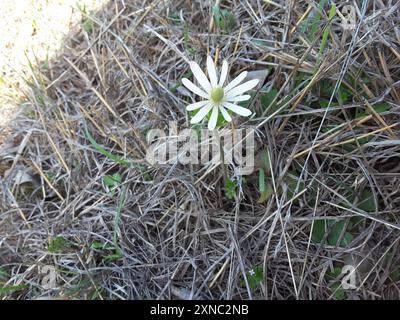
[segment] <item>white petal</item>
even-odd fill
[[[192,61],[190,63],[190,67],[192,71],[194,76],[202,87],[203,87],[206,92],[207,90],[207,92],[211,90],[211,85],[209,81],[204,73],[196,62]]]
[[[249,116],[253,113],[250,110],[239,106],[238,105],[227,102],[225,102],[222,106],[232,111],[233,112],[242,116]]]
[[[211,103],[207,105],[199,110],[196,114],[191,120],[191,122],[192,124],[199,123],[208,113],[211,109],[213,105]]]
[[[226,101],[231,102],[240,102],[249,100],[252,97],[249,95],[241,95],[233,97],[232,97],[228,99],[227,97]]]
[[[246,77],[248,72],[246,71],[245,71],[240,74],[225,87],[225,91],[228,91],[233,88],[240,84]]]
[[[231,122],[232,118],[231,117],[224,107],[222,106],[220,106],[220,109],[222,114],[224,118],[227,122]]]
[[[220,78],[218,85],[222,87],[226,79],[228,72],[228,64],[226,60],[224,60],[222,66]]]
[[[182,79],[182,84],[188,89],[194,93],[206,99],[209,99],[209,95],[201,89],[196,86],[189,80],[185,78]]]
[[[214,105],[213,109],[208,125],[208,129],[210,130],[214,130],[216,126],[218,118],[218,106],[216,106]]]
[[[189,104],[186,108],[187,111],[192,111],[200,108],[204,106],[210,102],[207,100],[203,101],[202,101],[191,104]]]
[[[255,79],[248,81],[234,88],[227,92],[226,93],[226,99],[229,99],[236,96],[241,94],[252,89],[259,83],[259,79]]]
[[[207,58],[207,68],[211,83],[212,87],[218,86],[217,85],[217,80],[216,69],[213,60],[209,55]]]

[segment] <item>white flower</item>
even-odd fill
[[[201,87],[197,87],[194,83],[183,77],[182,82],[184,86],[197,95],[205,99],[199,102],[194,103],[187,106],[186,110],[191,111],[200,109],[191,120],[192,124],[198,123],[212,110],[211,116],[208,125],[209,130],[215,129],[217,122],[219,111],[221,111],[222,115],[227,122],[233,120],[227,110],[243,116],[249,116],[253,113],[248,109],[239,106],[234,103],[249,100],[251,95],[242,95],[247,91],[255,87],[258,83],[260,79],[256,79],[240,84],[247,77],[247,71],[242,72],[232,81],[224,87],[224,84],[228,74],[228,64],[226,60],[223,61],[220,77],[218,81],[216,68],[211,57],[207,56],[207,68],[210,81],[206,76],[197,63],[193,61],[190,62],[190,67],[194,76],[197,80]]]

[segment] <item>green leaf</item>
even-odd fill
[[[93,23],[91,19],[87,18],[85,20],[84,18],[83,25],[82,23],[83,28],[87,33],[91,33],[93,29]]]
[[[320,21],[321,17],[319,12],[317,10],[315,14],[312,18],[315,20],[312,22],[311,29],[311,40],[312,42],[315,38],[319,30],[320,26]],[[326,0],[320,0],[318,7],[319,11],[323,11],[323,10]],[[308,18],[307,19],[308,21]]]
[[[96,241],[95,241],[91,244],[91,248],[99,250],[99,249],[104,250],[114,250],[115,248],[115,246],[111,244],[104,243]]]
[[[320,94],[321,97],[330,98],[331,95],[334,89],[334,86],[330,80],[324,79],[319,82]]]
[[[263,203],[269,199],[274,193],[274,191],[271,185],[269,184],[267,184],[267,189],[263,192],[261,194],[258,200],[256,202],[260,204]]]
[[[120,250],[116,244],[111,244],[103,243],[98,241],[94,241],[91,245],[91,248],[97,250],[107,250],[113,252],[103,257],[105,262],[109,262],[119,260],[123,258],[122,254]]]
[[[257,289],[263,280],[263,268],[258,266],[246,272],[247,283],[248,282],[250,289],[254,290]],[[240,284],[243,288],[244,287],[246,286],[244,278],[242,277]]]
[[[349,98],[349,92],[345,89],[341,87],[340,87],[338,91],[338,95],[339,99],[342,104],[347,102]]]
[[[260,100],[263,110],[268,110],[270,114],[276,111],[276,101],[272,104],[278,93],[279,92],[275,89],[271,89],[269,92],[264,94],[260,95]]]
[[[400,269],[398,269],[396,270],[391,272],[390,275],[389,275],[392,280],[393,281],[398,282],[396,281],[400,281]]]
[[[333,246],[337,246],[340,237],[346,226],[346,221],[342,220],[343,221],[336,222],[333,226],[328,236],[328,243]],[[340,243],[340,247],[345,247],[353,240],[353,236],[349,232],[345,232]]]
[[[70,248],[71,246],[67,240],[61,236],[57,236],[56,238],[52,239],[48,247],[48,251],[52,253],[61,253],[66,250]]]
[[[328,278],[328,279],[332,280],[336,280],[342,273],[342,268],[340,267],[334,267],[332,272],[332,270],[327,271],[326,275]]]
[[[5,286],[1,288],[0,289],[0,297],[4,295],[9,295],[15,292],[28,288],[28,285],[22,284],[21,285],[9,286]]]
[[[228,33],[234,30],[237,24],[236,25],[236,20],[234,15],[230,12],[224,9],[221,11],[223,21],[223,25],[224,31]]]
[[[336,300],[341,300],[345,299],[346,295],[344,290],[342,287],[340,282],[334,282],[330,287],[332,291],[333,295]]]
[[[376,112],[380,114],[381,113],[383,113],[388,111],[392,108],[391,107],[388,103],[378,103],[380,104],[375,104],[373,107],[373,108]]]
[[[236,193],[237,183],[229,178],[228,177],[225,181],[225,193],[227,198],[231,200],[235,198]]]
[[[272,194],[273,196],[274,191],[273,186],[267,181],[267,183],[265,183],[265,177],[264,170],[261,168],[259,172],[259,186],[260,196],[258,200],[257,199],[257,203],[263,203],[269,199]]]
[[[8,272],[2,267],[0,267],[0,279],[4,279],[8,277]]]
[[[340,267],[334,267],[334,269],[327,272],[326,275],[327,279],[331,282],[330,288],[332,292],[335,299],[340,300],[344,299],[345,297],[345,292],[341,285],[340,281],[336,281],[342,274],[342,268]]]
[[[321,243],[325,235],[327,227],[326,220],[322,219],[324,220],[314,220],[313,226],[312,229],[312,234],[311,238],[313,242],[317,243]]]
[[[224,9],[220,10],[218,6],[214,6],[213,9],[214,17],[214,21],[217,28],[218,29],[226,33],[229,33],[234,30],[237,24],[236,25],[236,20],[234,15],[228,11]]]
[[[270,173],[271,169],[271,162],[269,153],[268,149],[262,149],[258,155],[258,160],[259,158],[257,165],[261,168],[268,174]]]
[[[218,128],[223,126],[228,123],[223,116],[221,112],[219,112],[218,115],[217,119],[216,128]],[[208,117],[207,118],[209,122],[213,111],[213,109],[211,109],[208,113],[206,117]],[[195,110],[193,113],[193,115],[191,117],[195,115],[198,111],[199,110]],[[229,110],[225,110],[229,113],[227,114],[230,114]]]
[[[377,209],[373,195],[371,191],[367,189],[364,189],[361,194],[357,206],[360,209],[367,212],[375,212],[378,210]]]
[[[299,177],[297,173],[295,172],[289,172],[289,174],[285,177],[285,181],[288,187],[287,195],[288,199],[290,199],[294,197],[295,195],[299,193],[305,189],[305,182],[300,180],[299,187],[296,193],[295,192],[298,182]]]
[[[334,3],[331,7],[329,15],[329,25],[325,30],[323,34],[319,51],[319,54],[317,60],[317,64],[319,63],[319,59],[322,54],[324,51],[328,38],[330,32],[331,22],[336,12],[336,6]]]
[[[260,168],[259,173],[259,189],[260,193],[261,193],[265,192],[266,188],[265,190],[265,174],[263,168]]]
[[[372,106],[373,109],[379,114],[389,111],[391,108],[391,106],[387,103],[380,103]],[[369,115],[371,113],[368,111],[363,111],[365,112],[361,112],[357,113],[356,118],[356,119],[363,118]]]
[[[103,180],[104,185],[106,186],[112,191],[117,188],[120,184],[122,179],[120,174],[116,173],[112,175],[105,175],[102,180]]]
[[[353,229],[359,225],[366,220],[365,219],[365,218],[361,216],[354,216],[350,218],[350,220],[352,224],[352,229]]]
[[[321,108],[327,108],[329,104],[329,100],[319,100],[319,102],[318,102]],[[332,101],[331,106],[337,106],[337,103],[333,102]]]
[[[106,149],[96,142],[94,138],[92,137],[87,128],[85,128],[85,131],[87,139],[89,140],[92,145],[97,151],[113,161],[122,165],[128,166],[128,167],[132,165],[133,164],[129,161],[123,159],[107,151]]]
[[[108,255],[104,257],[104,261],[106,262],[110,262],[115,261],[122,259],[122,255],[120,253],[116,253],[114,254]]]
[[[219,29],[220,27],[220,13],[219,6],[215,5],[213,8],[214,18],[215,23]]]

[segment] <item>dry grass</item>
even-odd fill
[[[357,29],[344,32],[337,17],[330,23],[328,5],[323,11],[314,37],[309,29],[302,33],[303,23],[316,21],[317,1],[217,1],[221,7],[234,14],[236,25],[225,33],[212,22],[213,1],[112,1],[94,15],[87,15],[80,28],[65,40],[64,46],[50,62],[33,70],[24,106],[27,111],[12,124],[11,133],[0,150],[0,259],[7,286],[25,284],[26,288],[5,296],[20,299],[47,297],[66,299],[80,298],[121,299],[338,299],[328,274],[335,268],[350,264],[356,266],[357,290],[345,290],[346,299],[399,299],[400,177],[399,112],[400,92],[399,1],[364,1],[368,6],[357,5]],[[143,161],[147,148],[145,134],[150,127],[168,130],[168,122],[174,120],[183,129],[189,122],[184,107],[188,100],[179,86],[180,80],[188,70],[187,59],[203,61],[207,54],[230,60],[231,77],[243,70],[270,70],[264,86],[255,95],[250,106],[257,114],[246,123],[258,129],[256,153],[268,150],[272,164],[265,173],[274,192],[264,203],[258,203],[258,172],[243,179],[233,176],[233,166],[223,168],[241,184],[232,200],[226,196],[222,166],[149,165]],[[352,232],[353,240],[345,246],[330,244],[326,236],[316,243],[311,236],[312,223],[320,218],[352,224],[356,216],[362,218]],[[44,265],[55,266],[58,272],[56,288],[44,290],[39,268]],[[263,283],[254,289],[242,282],[243,274],[258,266],[263,269]],[[86,128],[98,143],[118,157],[135,160],[136,165],[125,165],[104,156],[88,139]],[[259,98],[273,88],[279,91],[274,112],[264,109]],[[114,173],[121,174],[122,182],[114,192],[108,192],[101,178]],[[365,189],[373,196],[374,210],[357,205]],[[318,55],[324,31],[329,32],[324,55]],[[348,97],[334,100],[340,82]],[[64,243],[54,250],[54,239],[64,239]],[[383,113],[373,107],[382,103],[387,107]],[[327,108],[318,103],[331,100]],[[106,247],[92,246],[102,242]]]
[[[3,0],[0,12],[0,125],[0,140],[5,131],[3,127],[12,119],[18,109],[16,104],[24,97],[27,88],[25,79],[29,77],[31,66],[35,66],[37,62],[46,63],[52,62],[53,56],[63,48],[63,40],[74,29],[81,18],[81,13],[77,5],[89,12],[100,8],[102,3],[106,4],[106,0],[54,0],[50,1],[44,0],[21,0],[17,2],[10,0]]]

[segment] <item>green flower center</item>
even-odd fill
[[[216,104],[218,104],[223,100],[224,96],[224,89],[221,87],[216,87],[212,89],[210,94],[212,102]]]

